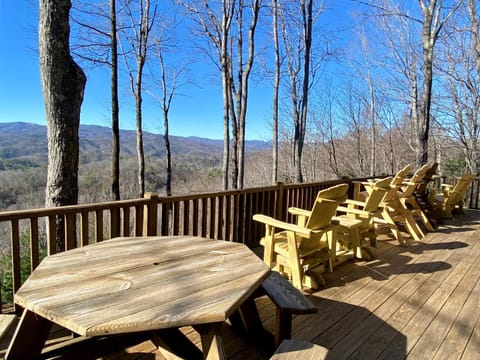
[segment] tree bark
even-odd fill
[[[229,2],[223,1],[222,12],[221,32],[220,51],[220,61],[222,77],[223,101],[223,112],[224,134],[223,165],[223,190],[228,190],[229,185],[228,178],[229,174],[230,144],[229,134],[230,90],[229,70],[228,57],[228,39],[231,21],[231,10]]]
[[[310,82],[309,78],[310,74],[310,62],[312,38],[313,14],[313,0],[309,0],[305,1],[302,1],[303,24],[304,28],[304,46],[305,44],[304,56],[303,73],[302,98],[300,112],[300,121],[295,130],[296,152],[296,181],[300,183],[303,182],[302,165],[302,155],[303,147],[306,131],[306,127],[308,111],[308,102]]]
[[[48,148],[48,170],[46,192],[46,207],[51,207],[76,204],[78,200],[79,129],[80,121],[80,112],[86,81],[86,76],[70,55],[69,38],[70,28],[69,24],[70,0],[40,0],[39,33],[39,52],[41,79],[47,124]],[[57,233],[57,251],[65,250],[64,228],[59,225]]]
[[[117,39],[116,1],[117,0],[110,0],[110,15],[111,23],[110,21],[111,31],[110,33],[111,37],[111,105],[112,127],[112,193],[115,200],[120,200],[120,188],[119,184],[120,170],[120,143],[119,120],[118,80],[118,62]]]
[[[272,182],[273,184],[277,183],[278,179],[278,112],[280,77],[280,53],[279,49],[278,26],[277,24],[278,20],[278,0],[272,0],[273,16],[272,22],[273,30],[273,35],[275,59],[275,73],[274,77],[273,100],[272,112],[273,112],[272,124],[273,128],[272,141]]]

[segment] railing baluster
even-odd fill
[[[95,243],[103,241],[103,210],[98,210],[96,211],[95,212]]]
[[[85,210],[80,213],[81,228],[80,229],[80,240],[81,246],[85,246],[89,244],[89,215],[88,211]]]
[[[170,215],[169,217],[170,207],[170,203],[168,202],[160,204],[161,212],[161,214],[160,235],[165,236],[169,234],[169,223]]]
[[[31,218],[30,219],[30,270],[32,271],[38,266],[39,262],[39,238],[38,219],[37,217],[33,217]]]
[[[66,250],[72,249],[76,247],[76,218],[75,220],[76,214],[74,213],[68,213],[65,217],[65,242]]]
[[[184,201],[183,202],[183,234],[185,235],[189,235],[191,234],[189,225],[190,223],[190,200],[186,200]]]
[[[135,226],[134,232],[135,236],[142,236],[143,234],[143,215],[144,207],[140,205],[136,205],[138,206],[135,206],[135,216],[134,220]]]
[[[201,200],[200,198],[201,204],[201,235],[202,237],[206,237],[207,235],[207,226],[208,222],[207,211],[207,199],[202,198]]]
[[[199,214],[197,213],[199,212],[198,199],[194,199],[193,201],[192,220],[192,229],[193,227],[192,235],[197,236],[199,235],[199,231],[198,226],[199,222],[198,221]]]
[[[225,226],[224,222],[225,216],[225,207],[224,196],[222,195],[217,198],[217,205],[216,220],[217,224],[216,239],[225,239]]]
[[[173,208],[172,225],[173,231],[172,235],[179,235],[180,218],[180,212],[179,208],[180,206],[180,202],[177,201],[177,202],[172,203]]]
[[[50,255],[54,254],[57,252],[56,239],[56,232],[57,230],[56,215],[52,215],[48,216],[48,230],[47,239],[48,243],[47,248],[49,256]]]
[[[208,238],[215,239],[215,227],[216,223],[215,219],[216,209],[216,197],[210,197],[208,198],[209,216],[209,221],[208,232],[207,234]]]
[[[12,269],[13,291],[14,293],[20,288],[21,284],[21,271],[20,248],[19,223],[18,219],[12,219],[11,222],[11,251]]]
[[[126,206],[122,208],[123,212],[123,231],[122,235],[126,237],[129,236],[130,236],[130,207]]]
[[[114,238],[120,236],[120,210],[119,208],[115,208],[110,210],[110,238]]]

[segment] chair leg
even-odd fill
[[[403,246],[407,246],[407,244],[405,240],[401,234],[398,228],[393,219],[389,213],[388,210],[384,209],[383,213],[382,211],[382,216],[385,221],[389,227],[392,233],[399,243]]]
[[[292,281],[294,286],[302,291],[302,282],[303,272],[301,268],[296,241],[295,233],[288,231],[287,234],[288,247],[289,257],[290,266],[292,275]]]
[[[417,241],[418,241],[424,236],[423,233],[418,226],[418,225],[413,217],[408,210],[404,210],[402,214],[404,219],[405,219],[405,227],[406,225],[408,231],[413,238]]]
[[[337,248],[336,233],[337,229],[335,227],[333,230],[326,233],[328,245],[329,259],[329,271],[333,273],[333,268],[336,261],[336,246]]]
[[[361,244],[359,228],[358,227],[354,227],[350,229],[350,234],[352,238],[352,249],[355,257],[359,259],[363,259],[368,258],[369,261],[369,256],[364,254]]]
[[[421,220],[427,230],[427,231],[431,232],[435,231],[435,230],[429,220],[425,213],[419,205],[416,200],[411,201],[414,211],[417,213]]]
[[[273,268],[274,264],[275,257],[274,252],[274,229],[271,225],[266,225],[266,231],[265,235],[263,261],[271,268]]]

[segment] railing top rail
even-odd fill
[[[16,210],[0,212],[0,221],[28,219],[34,217],[43,217],[66,214],[77,213],[84,211],[97,211],[102,210],[123,208],[123,207],[144,205],[152,201],[148,198],[139,198],[133,199],[107,202],[82,204],[49,208],[44,208],[20,210]],[[227,196],[235,196],[241,194],[248,194],[252,193],[274,191],[278,190],[280,184],[258,188],[249,188],[223,191],[189,194],[176,196],[164,197],[158,196],[156,201],[159,203],[168,203]],[[343,179],[329,181],[297,184],[281,184],[284,189],[293,189],[311,186],[326,185],[333,185],[347,181]],[[353,179],[356,180],[363,180],[361,179]]]
[[[21,210],[16,210],[0,212],[0,221],[28,219],[32,217],[44,217],[63,214],[78,213],[84,211],[92,211],[121,208],[131,206],[146,205],[151,200],[144,198],[140,198],[138,199],[124,200],[108,202],[73,205],[48,208],[44,208]]]

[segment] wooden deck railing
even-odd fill
[[[339,183],[364,179],[354,179],[302,184],[280,184],[268,187],[169,197],[162,197],[149,193],[144,198],[112,202],[67,206],[55,208],[4,212],[0,214],[0,226],[9,227],[3,232],[9,240],[11,259],[11,288],[6,295],[0,291],[0,299],[9,299],[20,287],[26,275],[38,265],[43,254],[52,254],[63,249],[58,249],[56,241],[57,223],[62,224],[65,235],[65,249],[78,247],[119,236],[164,235],[192,235],[244,243],[254,248],[263,234],[263,226],[253,221],[252,216],[256,213],[263,213],[279,219],[288,220],[287,208],[293,206],[308,209],[312,206],[316,193],[320,190]],[[478,208],[478,196],[469,200],[470,207]],[[478,194],[479,182],[472,187],[471,195]],[[354,189],[350,186],[350,198]]]

